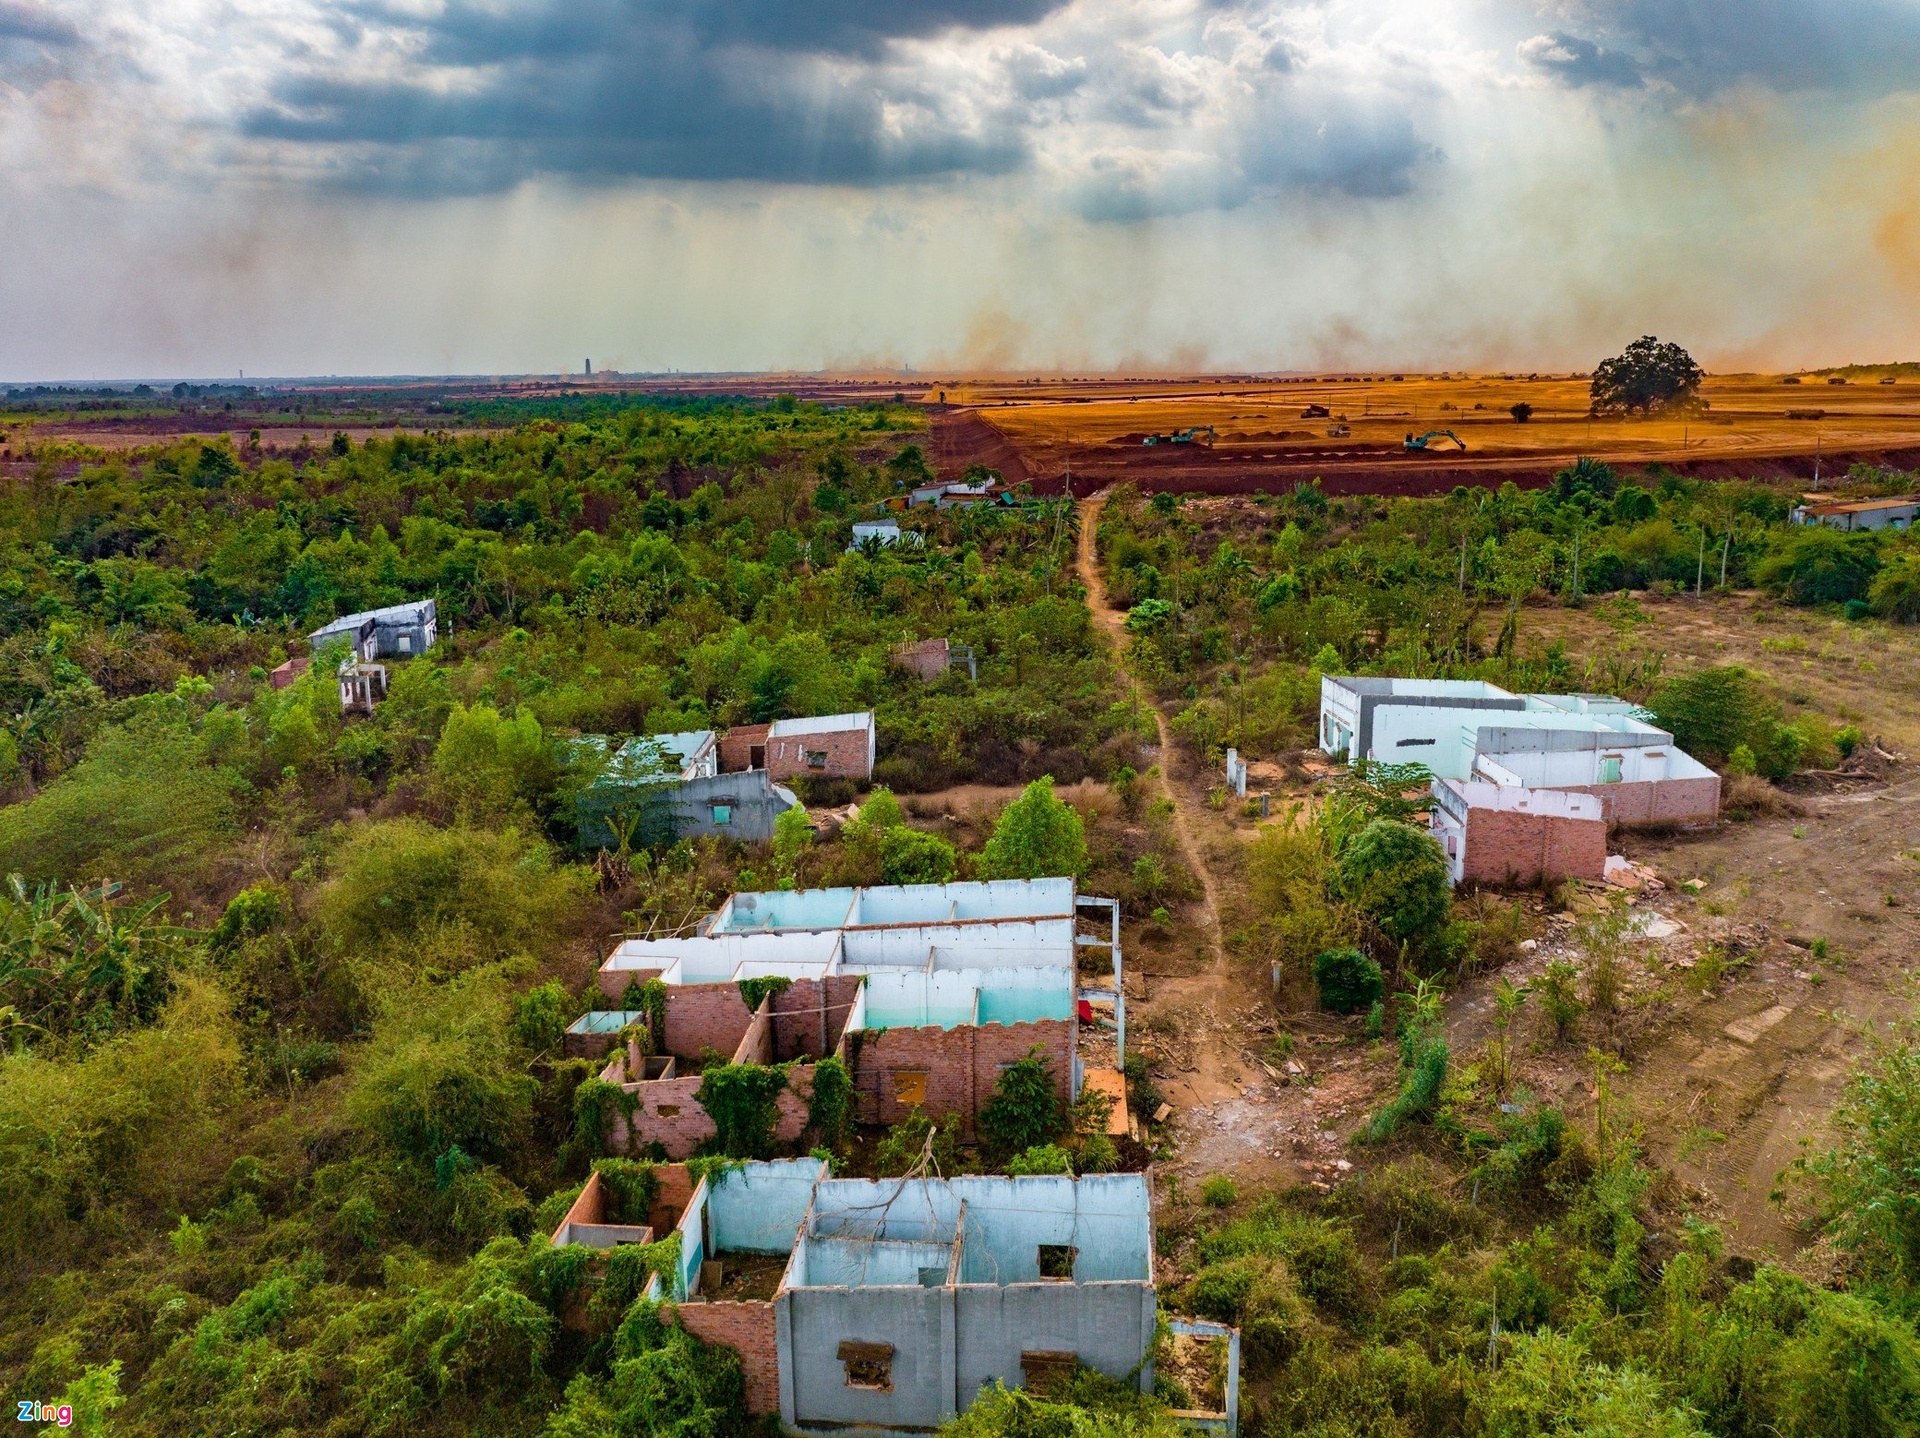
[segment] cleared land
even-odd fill
[[[1296,380],[1096,380],[969,382],[921,397],[948,402],[934,413],[934,447],[945,468],[993,460],[982,425],[1004,436],[1037,488],[1058,492],[1070,474],[1073,492],[1084,496],[1126,480],[1146,489],[1222,493],[1281,492],[1318,477],[1329,493],[1439,494],[1459,484],[1540,483],[1579,454],[1593,455],[1624,467],[1658,464],[1701,477],[1801,477],[1839,474],[1856,461],[1920,467],[1920,380],[1900,372],[1887,384],[1870,375],[1839,385],[1811,376],[1794,385],[1775,375],[1710,378],[1702,393],[1708,409],[1690,418],[1589,420],[1585,377],[1441,377],[1345,376]],[[1443,439],[1424,451],[1408,451],[1405,438],[1438,430],[1452,430],[1466,446],[1464,453]],[[1213,443],[1145,443],[1146,437],[1211,426]],[[1533,407],[1528,422],[1515,422],[1510,409],[1521,402]]]

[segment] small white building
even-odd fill
[[[1828,497],[1808,496],[1806,502],[1791,511],[1789,520],[1796,525],[1819,525],[1844,531],[1885,529],[1909,529],[1920,515],[1920,496],[1904,496],[1852,501],[1845,501]]]
[[[1489,783],[1500,787],[1583,790],[1600,796],[1610,823],[1709,823],[1718,816],[1719,776],[1675,745],[1671,734],[1646,721],[1637,707],[1609,695],[1516,695],[1485,682],[1327,676],[1323,678],[1320,726],[1321,748],[1331,754],[1389,764],[1419,763],[1438,779]]]

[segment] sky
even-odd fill
[[[1680,342],[1718,371],[1920,358],[1920,0],[764,0],[0,0],[0,381],[424,373],[798,369],[1071,370],[1585,369],[1645,332]]]

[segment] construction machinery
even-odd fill
[[[1435,430],[1417,436],[1409,433],[1405,436],[1404,446],[1407,451],[1427,452],[1440,439],[1450,439],[1460,452],[1465,452],[1468,447],[1452,430]]]
[[[1185,444],[1204,443],[1211,447],[1215,438],[1214,426],[1187,428],[1169,433],[1159,433],[1146,435],[1142,440],[1142,445],[1151,446],[1169,444]]]

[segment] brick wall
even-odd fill
[[[769,1065],[775,1062],[774,1043],[774,1022],[767,1004],[763,1001],[762,1009],[754,1014],[746,1033],[732,1056],[734,1064],[750,1063]]]
[[[1462,866],[1462,879],[1488,884],[1552,882],[1567,878],[1602,878],[1607,848],[1605,821],[1523,811],[1476,807],[1469,809]]]
[[[638,1106],[630,1118],[617,1112],[610,1122],[608,1152],[638,1156],[650,1143],[659,1143],[670,1160],[682,1160],[693,1155],[718,1129],[696,1096],[703,1082],[699,1075],[682,1078],[655,1080],[624,1086],[638,1098]],[[789,1071],[788,1085],[776,1098],[775,1142],[782,1145],[795,1144],[805,1133],[812,1086],[812,1067],[798,1064]]]
[[[708,1046],[728,1058],[736,1051],[753,1018],[735,983],[670,986],[664,1026],[664,1047],[667,1052],[689,1059],[697,1058]]]
[[[766,724],[733,726],[720,736],[717,747],[719,770],[724,773],[746,772],[750,766],[752,746],[765,745],[771,725]]]
[[[906,1117],[913,1107],[895,1100],[895,1073],[905,1071],[926,1073],[926,1098],[922,1111],[932,1116],[957,1115],[970,1135],[978,1109],[991,1098],[1003,1064],[1015,1063],[1038,1046],[1051,1067],[1062,1102],[1071,1101],[1072,1024],[1064,1019],[1005,1025],[904,1028],[865,1032],[855,1059],[855,1081],[863,1122],[891,1125]]]
[[[685,1329],[706,1342],[728,1346],[740,1355],[745,1375],[747,1407],[752,1414],[771,1414],[779,1410],[779,1371],[775,1307],[771,1301],[688,1302],[674,1306],[675,1318]]]
[[[831,975],[823,981],[810,979],[798,980],[773,998],[772,1008],[775,1016],[775,1043],[778,1060],[784,1061],[797,1056],[824,1057],[835,1050],[862,980],[860,975]]]
[[[867,731],[861,729],[813,733],[767,740],[766,768],[774,780],[811,776],[835,778],[865,779],[871,776]],[[810,767],[807,757],[809,752],[825,753],[827,759],[823,768]]]
[[[1619,825],[1710,824],[1718,821],[1721,784],[1720,776],[1710,775],[1702,778],[1654,780],[1590,786],[1566,786],[1573,792],[1588,793],[1600,799],[1607,823]]]
[[[931,681],[944,673],[950,665],[950,652],[948,639],[941,638],[897,645],[891,651],[892,662],[900,668],[914,674],[924,681]]]
[[[597,980],[602,994],[612,1002],[611,1006],[618,1007],[629,985],[636,981],[642,982],[659,976],[665,970],[661,968],[621,969],[602,967],[597,973]]]

